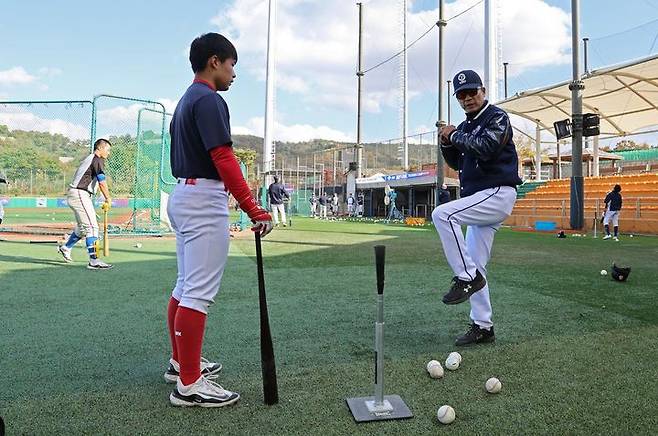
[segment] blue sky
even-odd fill
[[[86,1],[4,0],[0,39],[4,41],[0,67],[0,100],[57,99],[90,99],[94,94],[107,93],[158,100],[172,107],[193,77],[185,54],[191,40],[200,33],[214,30],[231,36],[239,50],[238,79],[225,97],[230,104],[234,132],[261,134],[264,108],[264,47],[266,35],[266,0],[197,0],[193,2],[142,0]],[[346,140],[354,138],[356,126],[355,91],[357,9],[353,0],[279,0],[277,86],[277,128],[274,136],[283,140],[306,139],[315,136]],[[509,93],[566,80],[570,77],[570,0],[502,0],[503,60],[510,62]],[[591,37],[590,66],[595,68],[657,53],[658,19],[658,0],[586,0],[581,2],[582,25],[581,36]],[[409,104],[409,133],[430,129],[436,118],[436,31],[410,49],[409,83],[411,96]],[[378,140],[397,137],[400,133],[398,118],[397,61],[392,62],[366,75],[366,109],[363,132],[366,140]],[[464,68],[482,69],[482,4],[448,24],[446,43],[447,75]],[[396,20],[398,0],[365,0],[366,24],[366,68],[395,52],[401,43]],[[436,20],[437,0],[410,0],[409,39],[414,39]],[[448,17],[478,2],[474,0],[446,1],[446,13]],[[619,35],[615,33],[647,24]]]

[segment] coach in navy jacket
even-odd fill
[[[443,297],[444,304],[458,304],[470,299],[471,311],[471,327],[465,334],[457,338],[456,346],[495,341],[486,265],[489,260],[495,233],[505,219],[511,214],[516,198],[516,186],[521,183],[518,173],[518,158],[512,138],[513,134],[508,115],[502,110],[490,104],[486,99],[486,91],[478,74],[470,69],[458,73],[453,80],[456,97],[466,114],[466,120],[457,127],[449,126],[443,127],[440,132],[442,153],[448,165],[459,172],[461,198],[437,206],[432,213],[433,222],[439,234],[445,255],[454,275],[452,286]],[[461,226],[467,226],[466,238],[463,234]]]

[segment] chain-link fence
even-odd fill
[[[0,174],[10,182],[3,202],[7,208],[37,208],[30,212],[39,221],[38,213],[52,207],[66,207],[65,197],[68,186],[81,160],[93,150],[91,146],[96,139],[102,137],[109,139],[114,144],[106,165],[107,181],[114,202],[111,217],[113,231],[144,232],[159,232],[166,229],[162,224],[162,202],[174,181],[170,173],[168,124],[171,117],[160,103],[147,100],[106,95],[100,95],[89,101],[0,101]]]

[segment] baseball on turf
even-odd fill
[[[455,411],[451,406],[447,405],[443,405],[438,409],[437,413],[437,417],[439,421],[443,424],[451,424],[455,419]]]
[[[603,269],[604,270],[601,270],[600,274],[603,276],[607,275],[607,270]]]
[[[452,358],[458,360],[459,364],[460,363],[462,362],[462,357],[460,353],[456,352],[451,352],[448,356],[448,358],[451,358],[452,355]]]
[[[485,384],[485,388],[487,392],[494,394],[500,392],[502,388],[502,385],[499,379],[492,377],[487,380]]]
[[[142,244],[141,243],[137,243],[133,246],[136,248],[142,248]]]
[[[459,353],[453,352],[454,353],[450,353],[446,360],[445,365],[446,368],[452,371],[457,370],[462,360],[461,356]]]
[[[442,378],[444,374],[444,372],[443,368],[440,363],[436,360],[432,360],[430,361],[429,361],[426,367],[428,373],[429,373],[430,377],[435,379]]]

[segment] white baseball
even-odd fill
[[[463,360],[461,354],[457,352],[451,352],[448,356],[449,359],[452,355],[452,358],[457,359],[460,364]]]
[[[485,388],[487,392],[494,394],[500,392],[502,388],[502,384],[498,378],[492,377],[487,380],[485,384]]]
[[[601,270],[600,274],[603,276],[607,275],[607,271],[604,269],[602,270]]]
[[[635,237],[631,234],[631,235],[628,236],[631,238]]]
[[[133,246],[136,248],[142,248],[142,244],[141,243],[137,243]]]
[[[452,423],[455,419],[455,411],[451,406],[447,405],[443,405],[438,409],[437,413],[437,417],[439,421],[443,424],[448,424]]]
[[[450,370],[452,371],[457,370],[462,360],[461,356],[459,353],[453,352],[448,356],[445,363],[445,367]]]
[[[428,373],[429,373],[430,377],[436,379],[441,378],[444,376],[444,372],[443,368],[440,363],[436,360],[432,360],[430,361],[429,361],[426,367]]]

